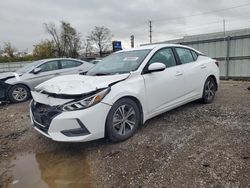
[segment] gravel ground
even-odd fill
[[[250,82],[222,81],[214,103],[209,105],[205,105],[198,102],[191,103],[147,121],[130,140],[120,143],[114,144],[104,139],[87,143],[58,143],[44,137],[31,128],[28,112],[28,102],[20,104],[4,105],[0,106],[0,187],[6,187],[14,184],[18,187],[23,187],[15,178],[15,158],[35,155],[41,175],[41,180],[46,183],[48,187],[56,187],[53,181],[59,178],[54,175],[66,169],[67,173],[61,176],[72,182],[82,181],[83,176],[72,177],[72,174],[83,174],[86,179],[81,187],[198,187],[250,187],[250,92],[247,88]]]

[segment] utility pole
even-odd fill
[[[227,37],[226,36],[226,23],[224,18],[223,20],[223,26],[224,42],[225,56],[226,70],[226,74],[225,79],[228,79],[229,75],[229,41]]]
[[[226,58],[226,52],[227,46],[226,42],[227,44],[226,39],[225,25],[225,19],[223,19],[223,31],[224,39],[224,43],[225,57],[225,63],[227,59]],[[228,66],[227,63],[226,66]],[[226,77],[227,77],[227,76],[226,75]]]
[[[226,36],[226,29],[225,26],[226,28],[225,23],[225,19],[223,19],[223,27],[224,37],[225,40]]]
[[[150,43],[152,43],[152,21],[150,19],[149,24],[149,31]]]
[[[131,48],[134,48],[134,35],[131,35]]]

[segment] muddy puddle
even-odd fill
[[[74,154],[70,153],[66,154],[44,153],[38,154],[30,154],[17,156],[17,157],[12,163],[13,167],[11,171],[13,180],[8,187],[13,188],[74,188],[85,188],[91,187],[91,178],[90,169],[88,164],[84,156],[80,154]]]

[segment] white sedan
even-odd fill
[[[32,93],[33,99],[30,105],[31,120],[35,129],[42,134],[56,141],[75,142],[80,142],[98,139],[106,136],[114,142],[122,141],[132,136],[136,131],[146,120],[189,102],[200,99],[205,103],[211,103],[214,99],[219,83],[219,73],[218,62],[210,58],[198,51],[187,46],[166,44],[164,45],[158,45],[144,46],[117,52],[107,57],[90,70],[86,75],[70,75],[57,77],[40,84]]]

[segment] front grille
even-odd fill
[[[57,107],[47,105],[35,102],[36,101],[32,101],[31,105],[31,109],[33,117],[34,122],[34,126],[46,133],[47,133],[51,122],[55,116],[59,115],[62,111],[58,109],[57,108]]]

